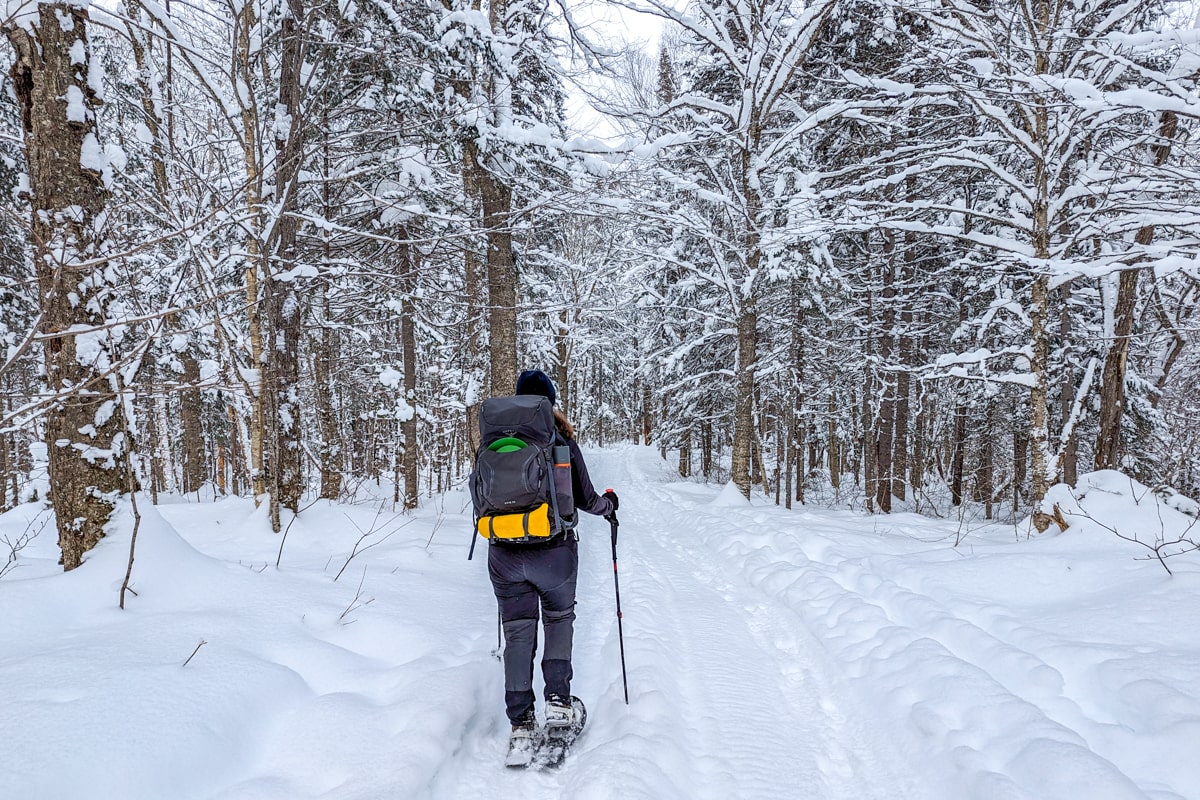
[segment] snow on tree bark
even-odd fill
[[[89,79],[88,15],[86,4],[44,3],[33,14],[4,26],[16,57],[10,72],[22,117],[32,211],[31,242],[38,281],[47,390],[51,396],[46,425],[50,483],[64,570],[75,569],[103,536],[116,502],[127,486],[127,457],[132,444],[123,430],[124,405],[115,388],[120,332],[114,298],[114,275],[105,259],[104,243],[106,192],[101,168],[84,150],[98,138],[94,106],[98,102]]]
[[[271,261],[263,263],[266,269],[265,301],[266,377],[263,388],[269,410],[266,428],[272,528],[280,531],[280,506],[297,514],[304,487],[301,434],[303,412],[299,400],[299,355],[303,307],[295,282],[299,280],[297,240],[299,204],[298,198],[305,126],[301,106],[305,52],[306,7],[303,0],[287,0],[281,24],[281,47],[275,129],[274,199],[278,208],[271,244]]]

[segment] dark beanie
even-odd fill
[[[539,370],[526,370],[521,373],[517,380],[515,394],[520,395],[540,395],[549,399],[552,405],[556,399],[556,393],[554,385],[549,377],[543,372]]]

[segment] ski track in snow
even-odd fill
[[[873,522],[847,513],[744,504],[708,486],[679,481],[653,449],[632,447],[589,455],[592,474],[621,491],[620,570],[630,703],[623,702],[608,525],[591,517],[582,524],[573,688],[589,707],[588,727],[561,769],[512,772],[501,765],[508,732],[485,545],[468,564],[455,510],[438,526],[362,554],[337,584],[330,580],[357,537],[348,510],[330,507],[297,520],[280,571],[265,571],[279,544],[248,503],[157,507],[191,545],[155,533],[153,508],[139,556],[141,593],[129,612],[71,617],[81,592],[110,591],[125,562],[119,543],[104,542],[86,570],[5,587],[10,631],[25,653],[0,659],[12,696],[0,711],[30,726],[30,738],[0,719],[13,769],[0,776],[0,797],[33,800],[119,797],[123,800],[451,800],[481,796],[527,800],[729,800],[1093,800],[1195,800],[1200,774],[1193,750],[1200,737],[1200,699],[1186,691],[1197,676],[1193,625],[1169,629],[1168,656],[1145,662],[1155,648],[1107,640],[1117,628],[1059,631],[1086,619],[1074,607],[1095,595],[1095,618],[1131,613],[1106,581],[1116,574],[1078,569],[1052,546],[1009,565],[1041,599],[1041,616],[987,598],[1006,595],[1004,551],[977,563],[942,543],[915,550],[911,536],[945,534],[948,526],[908,515]],[[79,732],[90,748],[73,775],[46,774],[37,760]],[[20,615],[36,603],[42,613],[69,621],[43,642],[44,617]],[[177,659],[202,636],[212,641],[183,672]],[[1132,612],[1148,620],[1160,610],[1165,591]],[[872,537],[871,524],[893,526]],[[89,674],[88,659],[107,666]],[[151,689],[130,695],[138,680]]]
[[[712,797],[774,797],[794,795],[815,798],[893,798],[918,796],[918,788],[906,785],[906,771],[885,735],[864,725],[865,709],[856,706],[844,709],[837,704],[852,698],[817,641],[800,626],[794,612],[745,582],[740,574],[714,558],[706,540],[728,522],[665,487],[631,457],[626,467],[632,484],[645,486],[648,492],[629,505],[641,529],[624,540],[648,578],[637,585],[641,611],[636,620],[664,629],[649,641],[668,652],[679,650],[680,667],[674,681],[685,693],[680,704],[705,785]],[[679,531],[680,511],[688,511],[694,538],[674,538],[665,531]],[[656,473],[665,464],[651,462]]]
[[[1011,618],[983,609],[950,609],[924,594],[902,587],[859,559],[821,560],[829,549],[820,538],[831,531],[812,531],[817,536],[770,536],[771,509],[751,512],[752,525],[743,513],[722,518],[718,507],[686,500],[689,484],[655,487],[652,477],[645,484],[676,520],[681,510],[693,510],[694,538],[674,545],[675,552],[709,568],[703,578],[716,587],[743,578],[772,600],[758,609],[767,620],[798,622],[810,632],[805,649],[820,648],[834,655],[840,666],[826,662],[824,678],[843,672],[869,698],[927,737],[950,744],[950,766],[956,772],[937,794],[1000,798],[1184,798],[1164,786],[1145,794],[1107,756],[1122,757],[1120,746],[1103,740],[1088,742],[1076,730],[1109,726],[1133,730],[1118,720],[1092,718],[1066,694],[1064,673],[1013,642],[1038,639],[1037,633]],[[905,785],[893,759],[880,770],[858,761],[852,770],[867,785],[839,787],[827,770],[776,786],[806,786],[805,797],[917,796],[931,787]],[[831,699],[852,696],[843,686],[821,686],[819,673],[784,699],[816,695]],[[805,663],[785,637],[766,647],[769,664]],[[1188,760],[1185,743],[1197,732],[1195,721],[1175,729],[1190,738],[1162,737],[1162,744],[1178,758]],[[1195,713],[1195,700],[1159,685],[1156,691]],[[1122,653],[1097,646],[1100,673]],[[868,741],[860,732],[846,739],[843,753],[854,754],[853,744]],[[809,707],[794,705],[811,728],[818,718]],[[837,736],[823,737],[817,728],[809,740],[837,745]],[[750,657],[751,650],[724,638],[731,651]],[[862,753],[887,753],[877,737]],[[873,725],[883,727],[889,717],[872,713]],[[805,514],[824,527],[829,519]],[[746,796],[773,796],[755,791]]]

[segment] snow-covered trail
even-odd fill
[[[1200,564],[1180,557],[1173,577],[1132,557],[1127,543],[1082,527],[1061,536],[1014,540],[1011,528],[957,529],[954,523],[904,514],[870,518],[843,511],[749,504],[717,487],[678,480],[653,449],[630,447],[587,454],[593,476],[621,492],[620,570],[630,702],[623,704],[608,525],[592,517],[582,523],[574,690],[589,704],[589,728],[562,769],[539,772],[509,771],[500,766],[508,732],[485,552],[466,562],[470,512],[461,493],[449,493],[410,515],[391,512],[385,486],[376,502],[315,505],[294,522],[276,570],[281,541],[247,499],[145,505],[131,600],[125,612],[114,607],[128,552],[127,535],[105,539],[81,569],[62,575],[53,540],[41,537],[23,555],[21,567],[0,583],[0,686],[0,798],[19,800],[446,800],[481,796],[527,800],[775,800],[782,798],[869,800],[1198,800],[1200,783],[1200,623],[1188,610],[1200,603]],[[1166,514],[1116,473],[1100,474],[1087,502],[1113,524],[1157,524]],[[0,517],[0,537],[22,531],[48,513],[31,503]]]
[[[1080,540],[1030,542],[1038,555],[988,554],[988,567],[950,546],[954,525],[902,514],[870,521],[851,514],[748,506],[709,487],[678,481],[652,450],[633,448],[601,459],[601,467],[626,476],[633,491],[627,515],[647,526],[645,537],[624,539],[649,595],[663,599],[647,624],[658,647],[679,650],[678,662],[695,672],[675,680],[680,696],[708,698],[708,713],[681,721],[702,759],[720,765],[703,774],[717,796],[885,797],[1068,798],[1200,798],[1200,771],[1189,765],[1182,781],[1161,781],[1154,753],[1192,765],[1183,743],[1200,733],[1200,702],[1160,677],[1200,676],[1196,651],[1170,652],[1200,630],[1194,621],[1150,631],[1139,648],[1124,644],[1126,614],[1142,625],[1169,609],[1160,576],[1140,573],[1137,602],[1112,581],[1128,581],[1133,567],[1108,539],[1081,544],[1098,550],[1096,563],[1079,563]],[[1161,644],[1173,656],[1164,666],[1143,658]],[[1118,570],[1095,569],[1112,551]],[[1177,581],[1196,587],[1194,569]]]
[[[503,726],[499,693],[485,715],[495,716],[490,747],[475,748],[440,773],[432,797],[464,797],[485,789],[504,797],[539,798],[825,798],[930,798],[872,716],[841,680],[838,667],[792,612],[723,567],[692,533],[700,527],[710,531],[724,523],[707,507],[717,490],[693,484],[663,485],[664,466],[652,450],[633,448],[591,456],[589,467],[595,477],[622,489],[621,532],[618,545],[631,704],[623,703],[608,525],[588,523],[581,535],[581,566],[575,650],[575,690],[590,706],[589,728],[562,770],[539,773],[498,771]]]
[[[712,506],[715,488],[670,481],[669,467],[651,450],[632,448],[618,454],[606,453],[595,467],[601,474],[613,476],[629,487],[621,516],[627,520],[621,542],[627,576],[627,618],[634,709],[647,701],[660,706],[659,719],[645,718],[650,727],[673,733],[660,743],[677,767],[678,786],[694,781],[711,797],[912,798],[924,796],[885,733],[845,684],[839,668],[792,610],[743,580],[742,574],[709,548],[708,539],[737,525]]]
[[[793,511],[726,500],[717,488],[678,481],[652,449],[632,448],[592,455],[592,474],[622,489],[620,556],[631,705],[621,703],[608,541],[601,527],[588,526],[582,540],[576,690],[592,704],[592,723],[578,753],[560,774],[505,776],[506,797],[753,798],[1005,798],[1191,798],[1185,786],[1158,782],[1152,753],[1167,751],[1188,764],[1180,734],[1189,739],[1200,724],[1196,701],[1163,684],[1143,687],[1143,670],[1119,647],[1099,640],[1065,646],[1052,622],[1047,631],[993,600],[1007,577],[982,573],[948,543],[952,525],[896,514],[875,537],[863,517],[831,511]],[[1054,602],[1056,592],[1085,595],[1110,578],[1095,574],[1072,586],[1071,558],[1058,557],[1051,547],[1034,565],[1025,557],[1013,572]],[[1159,703],[1180,702],[1151,748],[1130,746],[1147,735],[1146,718],[1131,710],[1130,701],[1144,693]],[[476,778],[443,796],[462,796],[462,789],[498,785],[489,763]],[[943,586],[935,579],[939,569],[964,572]],[[1129,700],[1101,700],[1105,685]],[[988,599],[971,597],[978,581]]]

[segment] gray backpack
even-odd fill
[[[490,398],[482,403],[479,419],[480,441],[469,483],[474,509],[476,531],[484,538],[508,544],[545,542],[572,529],[576,522],[572,486],[570,448],[557,430],[550,401],[539,394]]]

